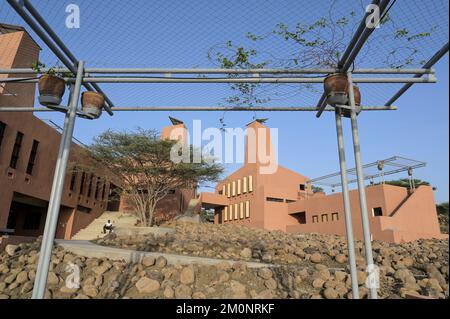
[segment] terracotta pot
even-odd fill
[[[102,94],[95,92],[89,91],[85,91],[82,95],[81,99],[82,107],[83,112],[84,112],[94,117],[98,117],[101,114],[104,103],[104,97]]]
[[[342,93],[344,94],[348,92],[348,82],[346,74],[336,73],[330,75],[325,78],[324,83],[324,89],[325,93],[327,96],[332,93]]]
[[[64,95],[65,89],[65,84],[66,84],[65,80],[59,77],[52,75],[45,74],[39,78],[38,87],[40,97],[39,98],[40,103],[44,105],[57,105],[61,103],[62,96]]]

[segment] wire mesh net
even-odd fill
[[[71,29],[66,26],[66,20],[70,13],[66,12],[67,3],[63,1],[40,0],[31,2],[77,58],[86,60],[86,67],[125,67],[206,68],[223,66],[223,61],[217,53],[228,56],[238,48],[243,48],[249,52],[253,63],[246,66],[261,64],[265,67],[292,68],[325,66],[336,52],[343,53],[365,13],[365,8],[371,1],[324,0],[312,1],[269,0],[189,1],[142,0],[132,1],[111,0],[107,1],[76,0],[80,10],[80,28]],[[420,67],[439,49],[448,41],[448,0],[418,1],[394,1],[383,24],[375,30],[361,51],[354,64],[355,68],[400,67]],[[179,106],[187,105],[210,106],[232,104],[236,88],[228,84],[100,84],[115,105],[129,106],[150,105]],[[256,86],[254,93],[260,100],[253,103],[271,106],[315,106],[322,93],[322,85],[276,84],[265,84]],[[0,5],[0,22],[24,26],[41,47],[40,60],[48,66],[62,65],[55,56],[4,0]],[[400,88],[402,84],[363,84],[361,88],[364,105],[383,105]],[[309,43],[318,38],[324,42],[315,45],[323,51],[309,50],[299,37],[295,38],[290,32],[298,36],[313,26],[312,33],[307,31]],[[322,59],[322,53],[331,56]],[[252,104],[248,100],[242,104]]]

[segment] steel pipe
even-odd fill
[[[76,81],[73,87],[68,111],[65,116],[65,120],[54,176],[45,225],[38,262],[32,296],[33,299],[44,299],[53,246],[57,225],[61,202],[62,193],[64,188],[64,183],[72,140],[80,91],[82,83],[83,70],[84,66],[84,61],[79,61]]]
[[[346,233],[347,240],[348,258],[351,280],[353,299],[359,299],[359,290],[357,276],[357,272],[355,252],[353,231],[351,210],[349,194],[347,174],[344,143],[341,114],[339,109],[336,109],[335,114],[336,128],[339,159],[343,201]]]
[[[230,107],[213,107],[191,106],[181,107],[149,106],[135,107],[129,106],[131,107],[114,107],[114,111],[272,111],[293,112],[291,111],[300,112],[305,112],[309,111],[314,112],[318,110],[313,106],[299,107]],[[0,112],[59,112],[58,110],[43,108],[23,107],[17,106],[15,107],[0,107]],[[364,111],[388,111],[398,109],[394,106],[387,107],[383,106],[366,106],[361,108]],[[325,109],[327,112],[336,110],[330,107]]]
[[[306,84],[323,83],[324,78],[316,78],[288,77],[278,78],[274,77],[258,78],[243,77],[239,78],[176,78],[142,77],[83,77],[83,83],[217,83],[255,83],[278,84]],[[356,83],[436,83],[436,77],[424,78],[404,78],[355,78],[353,82]],[[38,79],[33,78],[33,79],[20,77],[22,78],[0,78],[0,83],[18,82],[21,83],[37,83]],[[65,78],[66,82],[70,83],[74,82],[74,78]]]
[[[369,294],[371,299],[377,299],[377,289],[373,284],[372,280],[379,280],[379,278],[374,278],[377,274],[375,271],[375,267],[373,260],[370,225],[367,208],[367,204],[364,181],[363,167],[361,157],[361,150],[358,129],[356,107],[353,86],[352,76],[351,72],[347,72],[347,76],[349,87],[349,98],[351,109],[351,121],[355,166],[357,177],[357,181],[359,197],[360,209],[362,224],[367,269],[370,286],[369,289]]]
[[[89,73],[96,74],[328,74],[336,72],[339,69],[174,69],[152,68],[85,68],[85,74]],[[398,69],[382,68],[378,69],[374,68],[367,68],[365,69],[358,69],[352,70],[353,74],[427,74],[433,71],[430,69]],[[35,70],[28,68],[16,68],[12,69],[0,69],[0,74],[38,74]],[[71,72],[68,68],[56,68],[55,70],[62,73]],[[50,69],[47,68],[42,68],[40,73],[44,73]]]

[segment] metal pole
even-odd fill
[[[352,74],[350,70],[347,75],[349,86],[349,94],[350,106],[352,107],[351,114],[351,122],[355,163],[360,206],[364,241],[365,253],[370,286],[369,289],[371,299],[377,299],[377,290],[374,285],[370,280],[376,275],[375,272],[373,260],[371,240],[370,224],[368,215],[364,181],[364,175],[362,166],[360,145],[357,121],[356,107],[355,103],[353,87]]]
[[[83,83],[269,83],[273,84],[284,83],[324,83],[324,77],[313,78],[309,77],[269,77],[253,78],[249,77],[229,78],[216,78],[212,77],[208,78],[192,78],[187,77],[181,78],[147,77],[83,77]],[[437,79],[433,76],[428,78],[403,77],[397,78],[355,78],[353,82],[356,83],[436,83]],[[37,83],[39,79],[31,78],[1,78],[0,83],[18,82],[23,83]],[[73,78],[64,78],[68,83],[72,83],[76,80]]]
[[[209,107],[197,106],[174,107],[166,106],[145,106],[133,107],[135,106],[123,107],[114,107],[114,111],[275,111],[298,112],[315,112],[316,108],[311,106],[299,107],[292,106],[282,107],[270,107],[264,106],[250,107],[216,106]],[[0,112],[62,112],[54,109],[14,106],[16,107],[0,107]],[[364,106],[360,108],[363,111],[388,111],[398,109],[394,106],[387,107],[381,106]],[[323,111],[334,111],[334,108],[328,107]]]
[[[194,68],[190,69],[184,68],[85,68],[85,74],[91,73],[92,74],[248,74],[321,74],[327,74],[336,72],[339,70],[334,68],[326,69],[315,69],[310,68],[300,69],[198,69]],[[428,74],[432,72],[432,69],[422,68],[406,69],[384,68],[362,68],[360,69],[354,69],[352,74]],[[14,68],[10,69],[0,69],[0,74],[37,74],[37,72],[30,68]],[[55,68],[55,71],[63,73],[72,72],[67,68]],[[49,70],[48,68],[43,68],[39,71],[43,73]]]
[[[355,254],[354,241],[351,211],[347,178],[347,174],[344,145],[342,123],[341,115],[339,109],[336,109],[335,113],[337,137],[340,166],[341,179],[344,210],[345,223],[347,240],[348,256],[351,278],[353,299],[359,299],[359,293],[357,275],[356,259]]]
[[[79,61],[76,82],[73,89],[68,112],[66,113],[64,127],[61,140],[52,188],[41,247],[34,285],[32,295],[32,299],[43,299],[45,295],[45,291],[52,251],[56,230],[65,178],[75,122],[76,114],[82,81],[84,65],[84,61]]]

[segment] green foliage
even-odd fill
[[[153,213],[158,202],[168,194],[171,190],[195,187],[200,183],[214,181],[218,179],[223,170],[222,166],[204,159],[199,163],[194,163],[191,156],[190,163],[176,163],[171,160],[171,152],[176,142],[172,140],[161,140],[156,131],[139,129],[135,132],[119,132],[108,130],[95,138],[93,144],[88,147],[86,155],[94,160],[90,167],[96,170],[98,165],[106,167],[117,178],[121,181],[120,189],[122,194],[131,199],[136,208],[136,212],[143,225],[149,226],[153,225]]]
[[[436,207],[437,211],[439,215],[449,215],[449,203],[447,202],[443,202],[445,203],[437,204]]]
[[[409,189],[410,187],[409,179],[405,178],[403,179],[402,179],[387,181],[384,183],[387,184],[397,186],[405,187]],[[430,184],[429,182],[418,179],[414,179],[414,183],[415,187],[418,187],[422,185],[426,185],[429,186]]]
[[[59,66],[58,65],[54,65],[46,70],[45,74],[46,74],[63,78],[64,77],[74,77],[74,74],[70,72],[59,72],[58,70]],[[32,63],[31,68],[38,73],[43,73],[41,70],[47,68],[45,64],[39,61],[36,61]]]
[[[312,191],[313,193],[324,192],[324,189],[323,188],[318,186],[312,185]]]

